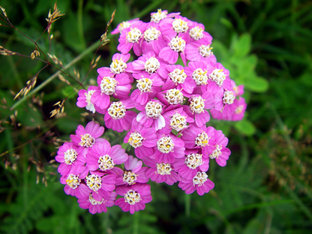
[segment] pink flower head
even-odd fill
[[[86,163],[85,153],[82,147],[76,147],[73,143],[65,142],[58,150],[57,155],[55,158],[57,162],[61,163],[58,168],[58,172],[63,176],[65,176],[69,174],[69,172],[76,174],[78,174],[82,173],[85,169],[85,161]]]
[[[157,142],[157,146],[155,152],[153,156],[155,158],[156,162],[173,163],[174,162],[176,158],[180,158],[184,157],[184,153],[185,149],[183,140],[179,138],[172,134],[159,134]]]
[[[104,140],[94,145],[90,151],[90,152],[88,156],[87,166],[91,172],[92,171],[98,170],[107,172],[108,171],[112,169],[117,165],[124,163],[128,158],[128,156],[125,151],[120,145],[116,145],[111,147],[110,143],[107,140],[103,139]]]
[[[101,126],[97,123],[92,121],[88,123],[85,128],[81,125],[78,126],[76,130],[75,135],[70,135],[72,142],[77,146],[88,148],[92,147],[96,142],[100,141],[102,140],[98,138],[104,133],[104,127]]]
[[[165,109],[165,112],[163,116],[164,116],[166,124],[165,128],[161,129],[160,132],[163,133],[168,134],[173,131],[178,132],[182,132],[183,135],[183,131],[188,128],[188,124],[193,123],[194,121],[194,119],[187,114],[183,109],[183,107],[179,107],[175,108],[171,106],[170,106]]]
[[[185,51],[185,47],[188,41],[188,35],[184,33],[182,33],[177,36],[171,38],[166,47],[163,48],[159,53],[159,57],[170,64],[175,64],[178,60],[180,54],[180,56],[184,64],[186,64]]]
[[[186,149],[199,149],[201,148],[203,150],[209,147],[210,143],[210,142],[214,136],[215,132],[215,130],[212,126],[207,127],[203,127],[199,128],[194,125],[190,125],[188,129],[186,129],[183,133],[182,140],[184,141]]]
[[[219,86],[221,87],[221,86],[225,89],[231,89],[231,85],[229,75],[229,71],[223,67],[224,66],[220,63],[217,63],[211,66],[208,66],[208,76],[210,80],[214,82]]]
[[[104,198],[106,199],[103,198],[99,201],[94,199],[91,193],[90,192],[89,196],[80,197],[78,200],[78,201],[80,208],[84,209],[88,209],[91,214],[106,212],[107,212],[107,207],[111,207],[114,206],[114,202],[116,198],[116,194],[115,192],[111,192],[108,197]]]
[[[152,155],[154,152],[153,147],[155,147],[157,143],[157,137],[155,129],[151,128],[147,128],[140,124],[136,121],[134,121],[133,120],[131,129],[127,134],[124,139],[124,143],[129,143],[133,148],[134,146],[135,155],[139,158],[141,159],[148,156]]]
[[[215,132],[214,136],[211,140],[207,149],[207,152],[209,152],[209,155],[210,159],[215,159],[218,165],[223,167],[226,166],[226,163],[231,153],[231,151],[226,147],[228,143],[228,138],[225,137],[221,130],[215,130]]]
[[[186,59],[190,60],[191,61],[206,61],[209,63],[214,63],[214,65],[217,61],[215,56],[212,51],[213,48],[211,46],[209,42],[209,44],[203,43],[198,42],[200,41],[195,41],[191,43],[189,43],[187,44],[185,49]]]
[[[142,45],[142,50],[143,54],[147,54],[151,52],[151,51],[158,55],[161,49],[166,46],[166,41],[162,35],[160,27],[158,23],[150,22],[146,27],[143,38]]]
[[[225,93],[223,88],[219,86],[214,82],[209,81],[208,85],[201,87],[202,94],[202,98],[204,99],[205,104],[205,108],[210,110],[211,109],[221,110],[223,108],[224,104],[224,97]]]
[[[145,105],[144,109],[138,106],[137,108],[141,111],[138,115],[137,114],[136,121],[140,123],[146,127],[151,127],[157,130],[161,129],[166,126],[165,125],[165,120],[163,116],[162,115],[163,110],[163,106],[161,102],[157,100],[151,100]]]
[[[193,79],[192,79],[185,73],[185,69],[183,66],[179,65],[167,65],[166,68],[165,73],[161,76],[165,78],[165,83],[162,87],[163,90],[167,90],[169,89],[176,88],[181,89],[184,95],[188,97],[193,91],[196,85]]]
[[[165,183],[169,185],[172,185],[178,181],[180,177],[174,169],[172,163],[158,162],[154,160],[148,159],[144,159],[144,163],[150,167],[146,171],[146,176],[150,178],[153,181],[157,183]]]
[[[161,29],[165,32],[171,31],[175,33],[175,35],[181,35],[182,33],[186,33],[188,32],[191,25],[192,21],[191,21],[185,17],[179,16],[181,15],[176,15],[174,19],[169,19],[164,21],[159,25],[161,25]],[[168,35],[170,34],[168,33],[167,33]]]
[[[151,22],[158,23],[159,23],[164,19],[168,18],[172,18],[180,14],[181,13],[169,13],[169,15],[167,10],[164,10],[158,9],[157,12],[151,12]]]
[[[102,201],[102,199],[109,199],[111,195],[111,192],[115,189],[116,181],[116,176],[114,173],[106,174],[103,175],[103,173],[91,172],[90,174],[86,176],[84,180],[89,192],[88,195],[89,197],[90,193],[94,199],[98,201]]]
[[[189,62],[188,67],[185,68],[185,71],[188,76],[194,81],[197,86],[204,86],[208,84],[208,80],[207,67],[207,63],[202,61],[198,61],[200,62]]]
[[[132,24],[138,21],[140,21],[139,18],[137,18],[127,21],[123,21],[122,23],[118,24],[116,28],[110,33],[112,34],[117,34],[122,32],[125,28],[129,28]]]
[[[129,156],[128,160],[124,163],[125,167],[124,171],[120,169],[121,170],[116,171],[118,174],[116,181],[117,186],[118,185],[132,185],[138,183],[147,183],[149,179],[145,174],[145,172],[147,168],[146,167],[142,167],[142,161],[141,161],[136,158],[132,156]]]
[[[89,86],[88,90],[81,89],[78,93],[78,97],[76,105],[81,108],[85,108],[93,113],[97,112],[96,111],[100,113],[105,113],[105,109],[104,108],[102,109],[98,107],[99,108],[95,108],[93,101],[92,103],[92,98],[97,89],[97,87],[95,86]]]
[[[212,189],[214,188],[214,184],[209,178],[208,180],[208,175],[204,172],[198,171],[196,175],[191,179],[190,180],[186,180],[180,181],[178,185],[181,189],[185,191],[186,194],[190,194],[194,192],[195,191],[201,196],[208,192]]]
[[[126,131],[130,129],[132,120],[133,120],[136,114],[136,113],[132,111],[129,111],[125,108],[129,108],[129,102],[125,101],[119,101],[115,102],[112,102],[107,111],[107,112],[104,117],[104,120],[106,127],[118,132]]]
[[[116,200],[115,204],[121,208],[124,212],[129,212],[132,214],[137,211],[146,209],[145,208],[145,204],[151,202],[152,199],[150,185],[146,184],[134,184],[136,185],[128,186],[123,186],[117,187],[116,191],[118,195],[123,196],[123,197]]]
[[[175,170],[179,173],[180,177],[186,179],[191,179],[196,175],[198,171],[204,171],[204,172],[208,171],[209,165],[209,159],[208,155],[203,155],[200,150],[186,150],[185,154],[185,158],[181,158],[176,160],[173,165]]]
[[[192,95],[189,99],[189,106],[187,106],[184,108],[186,112],[189,116],[193,117],[195,121],[195,123],[198,127],[202,127],[203,126],[210,120],[210,116],[206,109],[208,109],[208,104],[209,99],[205,100],[202,96],[198,95]]]
[[[144,22],[140,21],[137,21],[132,24],[131,23],[130,27],[124,29],[121,33],[119,40],[119,44],[117,48],[121,53],[125,54],[127,53],[133,48],[135,55],[139,56],[142,54],[141,47],[140,45],[143,38],[143,34],[146,26]]]
[[[63,176],[60,179],[61,184],[65,184],[64,191],[66,194],[77,197],[77,198],[82,197],[88,196],[90,192],[88,188],[83,182],[83,177],[84,176],[71,173],[67,174],[69,175]]]
[[[189,33],[190,38],[191,38],[190,42],[196,41],[201,44],[211,44],[212,40],[212,36],[208,33],[205,30],[205,29],[204,25],[193,21],[191,21],[189,25],[190,28],[188,33]]]
[[[220,111],[219,111],[212,109],[211,112],[213,118],[222,120],[233,121],[238,121],[243,119],[244,115],[247,105],[244,98],[240,97],[239,99],[235,99],[233,103],[233,104],[223,106],[225,107]]]
[[[138,105],[143,106],[150,100],[155,97],[155,95],[159,92],[160,88],[160,87],[163,83],[163,82],[159,77],[157,74],[145,75],[142,73],[136,73],[138,74],[133,74],[133,75],[136,80],[136,89],[132,91],[131,96],[130,95],[131,100],[138,104]]]
[[[130,72],[137,73],[142,73],[139,75],[144,76],[145,76],[149,74],[158,74],[163,68],[164,70],[164,65],[163,61],[158,58],[153,52],[149,52],[145,54],[144,54],[136,60],[131,63],[129,63],[129,67],[128,71]]]

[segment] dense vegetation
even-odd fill
[[[267,0],[219,1],[191,1],[185,0],[159,1],[77,1],[63,0],[57,2],[57,8],[65,15],[53,23],[50,35],[46,29],[49,9],[53,12],[54,2],[43,0],[2,0],[0,4],[6,11],[10,23],[5,20],[5,12],[1,11],[0,30],[1,50],[0,65],[0,162],[1,166],[0,179],[0,232],[11,233],[43,232],[52,233],[256,233],[309,233],[312,228],[312,157],[312,91],[312,46],[312,1],[296,0],[271,1]],[[232,79],[245,86],[245,97],[248,103],[247,113],[243,121],[237,123],[211,122],[215,127],[224,131],[230,140],[231,157],[226,168],[220,170],[216,167],[210,168],[210,177],[216,184],[215,189],[201,198],[198,194],[186,195],[175,186],[152,184],[153,200],[145,210],[132,215],[123,212],[117,207],[111,208],[107,214],[92,215],[78,207],[75,199],[65,195],[56,170],[57,164],[54,159],[57,146],[67,140],[78,124],[84,124],[96,117],[76,107],[77,90],[83,85],[95,84],[96,66],[107,66],[116,48],[118,36],[108,35],[109,43],[98,41],[104,32],[114,10],[116,14],[109,28],[109,32],[122,21],[139,17],[147,22],[150,12],[159,8],[166,9],[170,12],[178,11],[190,19],[203,23],[214,39],[213,50],[224,66],[230,70]],[[21,94],[15,101],[14,96],[24,87],[29,88],[37,81],[24,100]],[[123,135],[114,135],[108,132],[108,137],[116,144],[122,140]],[[64,105],[64,112],[51,118],[51,112],[61,110]],[[31,60],[37,45],[41,55]],[[102,59],[95,62],[100,54]]]

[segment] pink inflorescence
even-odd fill
[[[196,191],[201,196],[214,188],[214,184],[208,177],[209,163],[215,163],[222,167],[226,166],[231,151],[227,148],[228,139],[222,132],[207,124],[211,118],[220,120],[237,121],[243,118],[246,107],[242,86],[238,86],[230,79],[228,70],[218,63],[211,46],[212,38],[210,34],[204,31],[204,25],[192,21],[175,13],[159,10],[151,14],[151,21],[146,23],[136,19],[121,23],[112,33],[120,35],[118,49],[120,53],[115,54],[109,67],[98,68],[97,86],[91,86],[86,90],[80,90],[78,94],[77,106],[103,115],[105,127],[118,132],[127,131],[124,142],[132,147],[135,156],[129,156],[120,145],[112,145],[102,137],[105,128],[96,122],[90,122],[84,127],[79,125],[75,134],[70,136],[71,141],[65,143],[59,148],[56,159],[60,164],[57,171],[61,174],[61,183],[65,185],[65,193],[77,197],[80,208],[88,209],[91,214],[106,212],[108,207],[116,205],[126,212],[133,213],[144,208],[152,199],[149,180],[170,185],[176,183],[187,195]],[[130,61],[131,53],[134,59]]]

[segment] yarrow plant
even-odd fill
[[[114,54],[110,66],[98,68],[97,86],[91,86],[86,90],[80,90],[78,94],[77,106],[102,115],[105,127],[118,132],[127,131],[124,141],[133,148],[134,156],[128,155],[121,145],[112,145],[102,137],[105,128],[93,120],[84,127],[79,125],[70,142],[66,142],[59,148],[56,159],[60,164],[57,171],[61,174],[61,183],[65,185],[65,193],[76,197],[81,208],[89,210],[91,214],[106,212],[108,207],[116,205],[126,212],[132,213],[143,209],[152,199],[149,181],[171,185],[176,183],[187,194],[197,192],[201,196],[214,188],[214,183],[208,177],[209,163],[215,163],[222,167],[226,166],[231,152],[227,147],[228,139],[222,132],[209,125],[210,119],[237,121],[243,118],[246,107],[242,86],[238,86],[230,79],[228,70],[218,63],[211,46],[212,38],[202,24],[190,20],[175,13],[160,10],[152,13],[150,22],[145,22],[135,19],[119,24],[112,34],[120,34],[118,47],[119,53]],[[131,54],[134,59],[130,60]]]

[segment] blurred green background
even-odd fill
[[[51,63],[38,76],[36,87],[50,78],[51,81],[27,100],[12,108],[20,99],[13,100],[14,95],[44,67],[45,63],[18,55],[0,57],[0,228],[0,233],[193,233],[311,233],[312,227],[312,146],[311,141],[312,119],[312,13],[312,1],[289,0],[197,1],[178,0],[164,1],[125,1],[65,0],[57,1],[58,8],[65,15],[53,24],[51,32],[55,38],[49,42],[46,29],[49,9],[53,10],[54,1],[40,0],[1,0],[0,4],[5,9],[11,22],[16,28],[7,27],[2,12],[1,16],[0,37],[1,45],[8,50],[29,56],[35,48],[33,39],[44,52],[56,56],[65,67],[76,58],[80,59],[59,76],[51,77],[62,66],[42,53],[39,58]],[[208,32],[214,37],[213,50],[219,60],[231,73],[231,77],[236,83],[245,85],[245,98],[249,102],[245,119],[238,123],[211,122],[215,127],[224,131],[229,137],[232,154],[227,167],[222,168],[211,165],[209,176],[216,184],[215,189],[201,198],[196,194],[187,196],[175,186],[152,184],[153,200],[145,210],[132,215],[122,212],[118,207],[110,208],[108,213],[93,215],[79,208],[75,198],[65,195],[56,172],[57,164],[53,161],[58,145],[67,140],[78,124],[84,124],[94,117],[103,123],[100,117],[89,114],[75,106],[79,82],[87,86],[96,82],[96,69],[89,70],[91,60],[102,55],[96,66],[107,66],[116,48],[118,36],[109,36],[110,43],[96,50],[98,44],[94,45],[105,31],[106,26],[115,8],[116,14],[109,32],[123,21],[138,17],[145,21],[149,21],[149,13],[159,8],[174,12],[179,11],[185,17],[204,24]],[[65,99],[65,112],[57,118],[50,118],[50,112],[57,107],[52,105]],[[123,138],[108,132],[106,136],[117,143]],[[2,53],[10,53],[2,48]]]

